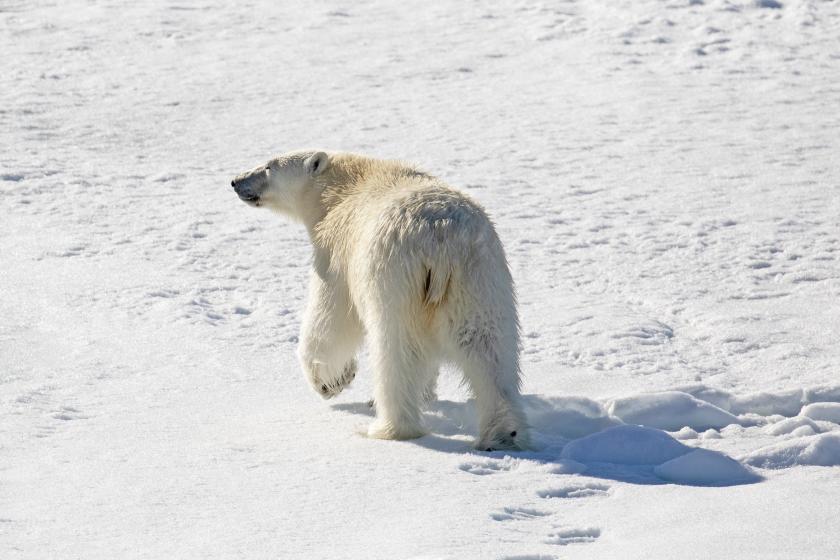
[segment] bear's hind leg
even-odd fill
[[[475,397],[479,422],[479,437],[475,445],[478,450],[517,449],[526,449],[529,444],[528,426],[522,409],[518,369],[515,357],[516,347],[514,341],[509,348],[499,348],[494,344],[478,348],[467,346],[460,349],[456,354],[456,361]],[[503,351],[500,356],[495,349]]]
[[[368,430],[369,437],[381,439],[393,439],[402,440],[420,437],[427,433],[422,423],[422,413],[421,408],[424,403],[424,392],[429,386],[429,382],[437,373],[437,365],[427,361],[420,350],[414,347],[400,332],[400,328],[384,332],[372,333],[370,343],[374,374],[374,399],[377,417]]]
[[[439,373],[439,367],[435,367],[428,371],[429,376],[427,380],[426,385],[423,391],[423,405],[428,409],[437,399],[437,389]]]

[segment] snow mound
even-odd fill
[[[786,419],[774,424],[768,425],[765,429],[766,433],[777,436],[791,434],[795,432],[801,435],[808,435],[807,430],[810,430],[810,435],[822,432],[820,428],[812,419],[802,416]]]
[[[832,402],[823,402],[810,404],[804,407],[801,412],[801,416],[807,417],[813,420],[827,421],[840,424],[840,403]]]
[[[681,440],[698,439],[699,435],[696,431],[689,427],[685,427],[680,430],[672,434],[676,439]]]
[[[610,417],[604,407],[597,401],[582,397],[542,397],[535,395],[527,395],[523,397],[525,411],[530,422],[539,431],[544,431],[570,439],[576,439],[605,429],[620,423],[616,420]]]
[[[824,402],[840,402],[840,385],[836,385],[834,386],[822,386],[805,389],[804,394],[805,402],[809,403]]]
[[[751,453],[743,458],[744,462],[753,466],[771,469],[778,469],[799,465],[834,466],[840,466],[840,433],[833,432],[814,436],[806,436],[765,447]]]
[[[687,393],[700,400],[705,401],[727,411],[732,412],[732,403],[735,397],[732,393],[717,388],[711,387],[701,384],[694,384],[685,386],[677,387],[671,390]]]
[[[790,417],[798,415],[805,400],[803,389],[794,389],[777,393],[761,392],[732,397],[730,411],[735,414],[742,414],[753,413],[765,416],[776,414]]]
[[[719,452],[689,447],[661,430],[639,426],[624,425],[614,427],[568,443],[562,450],[561,456],[564,460],[593,464],[593,471],[607,464],[646,469],[653,467],[653,474],[661,480],[688,485],[725,486],[757,482],[762,478],[737,461]]]
[[[677,388],[677,390],[687,393],[698,399],[714,405],[735,415],[748,414],[758,414],[764,416],[777,414],[790,417],[797,415],[806,399],[806,395],[802,389],[794,389],[777,393],[759,392],[742,395],[735,395],[723,390],[699,384]],[[822,389],[822,393],[833,394],[831,389]]]
[[[762,478],[750,469],[737,461],[718,452],[705,449],[696,449],[664,463],[654,468],[654,473],[662,479],[676,483],[694,485],[724,486],[757,482]]]
[[[687,426],[695,430],[719,429],[731,424],[739,424],[738,418],[731,413],[687,393],[679,391],[668,391],[631,396],[614,399],[608,404],[607,408],[610,414],[626,423],[642,425],[670,431],[677,431]]]
[[[789,417],[799,416],[803,406],[813,403],[840,403],[840,386],[821,386],[803,389],[792,389],[775,393],[769,392],[757,392],[744,395],[735,395],[727,391],[700,384],[679,387],[673,390],[687,393],[700,400],[705,401],[735,415],[754,414],[765,416],[779,415]]]
[[[639,426],[624,425],[611,428],[568,443],[562,450],[561,457],[583,463],[595,462],[628,465],[659,465],[689,452],[692,449],[676,440],[663,431]]]

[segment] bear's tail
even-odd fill
[[[437,306],[444,302],[448,290],[451,278],[451,271],[447,266],[427,266],[424,283],[423,296],[423,304],[429,306]]]

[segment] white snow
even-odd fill
[[[818,433],[820,430],[818,426],[814,421],[807,417],[801,416],[791,418],[787,418],[776,423],[767,425],[764,430],[769,434],[776,436],[790,434],[798,430],[805,428],[809,429],[813,433]]]
[[[617,426],[570,442],[562,450],[561,457],[584,465],[591,464],[584,472],[589,473],[604,473],[604,463],[625,466],[653,466],[653,474],[664,480],[681,484],[694,485],[723,486],[760,482],[761,477],[737,461],[719,452],[705,449],[694,449],[681,443],[663,431],[639,426]],[[633,476],[644,479],[645,470],[610,469],[611,476]]]
[[[663,431],[639,426],[617,426],[568,443],[563,449],[561,457],[583,463],[597,462],[630,465],[658,465],[689,452],[690,448],[676,440]]]
[[[776,394],[768,392],[761,392],[733,398],[730,410],[737,414],[753,413],[767,416],[776,414],[786,416],[795,416],[803,406],[804,396],[802,389],[793,389]]]
[[[654,473],[662,479],[681,484],[720,486],[757,482],[761,480],[759,476],[737,461],[718,452],[705,449],[696,449],[685,454],[670,460],[654,468]]]
[[[566,396],[562,397],[540,397],[536,395],[525,395],[525,405],[529,422],[535,426],[551,426],[551,435],[569,439],[577,438],[597,432],[621,423],[618,419],[611,418],[602,404],[594,400],[583,397]]]
[[[768,469],[777,469],[800,465],[840,466],[840,433],[826,433],[818,435],[809,435],[771,445],[757,450],[745,456],[744,461],[751,465]]]
[[[807,405],[802,409],[800,414],[805,417],[815,420],[820,420],[840,424],[840,403],[833,402],[829,403],[814,403]]]
[[[840,386],[827,386],[808,388],[797,388],[774,393],[766,391],[740,395],[702,384],[695,384],[679,388],[683,392],[737,415],[754,414],[765,416],[779,415],[788,417],[800,414],[803,409],[803,405],[810,403],[817,406],[811,410],[836,407],[840,400]]]
[[[691,428],[686,426],[673,434],[674,437],[679,440],[684,440],[697,439],[699,436],[698,432]]]
[[[639,424],[672,431],[687,427],[697,430],[717,429],[740,422],[735,416],[707,402],[699,400],[686,393],[675,391],[666,391],[618,398],[611,401],[607,407],[610,414],[626,423]]]
[[[431,559],[838,558],[840,505],[840,344],[840,166],[839,4],[812,0],[659,0],[543,3],[441,2],[116,2],[96,2],[4,2],[0,8],[0,515],[0,558],[226,558],[384,558]],[[301,227],[243,205],[230,191],[230,178],[275,153],[301,147],[350,150],[413,161],[475,197],[495,220],[517,284],[523,332],[522,370],[536,449],[520,453],[479,453],[471,448],[477,425],[472,404],[453,371],[443,372],[439,399],[425,415],[430,435],[412,442],[376,442],[361,435],[370,419],[371,373],[364,355],[354,385],[326,404],[305,385],[295,354],[311,248]]]

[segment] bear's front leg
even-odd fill
[[[357,314],[349,299],[346,286],[337,280],[321,277],[314,269],[311,274],[307,306],[302,323],[298,353],[301,364],[311,387],[326,400],[337,395],[354,380],[357,369],[355,355],[362,338],[362,327]]]
[[[317,392],[325,399],[330,399],[341,393],[355,378],[357,370],[357,363],[355,357],[346,363],[343,369],[339,372],[326,363],[315,360],[307,360],[301,357],[301,364],[309,382],[313,389]]]

